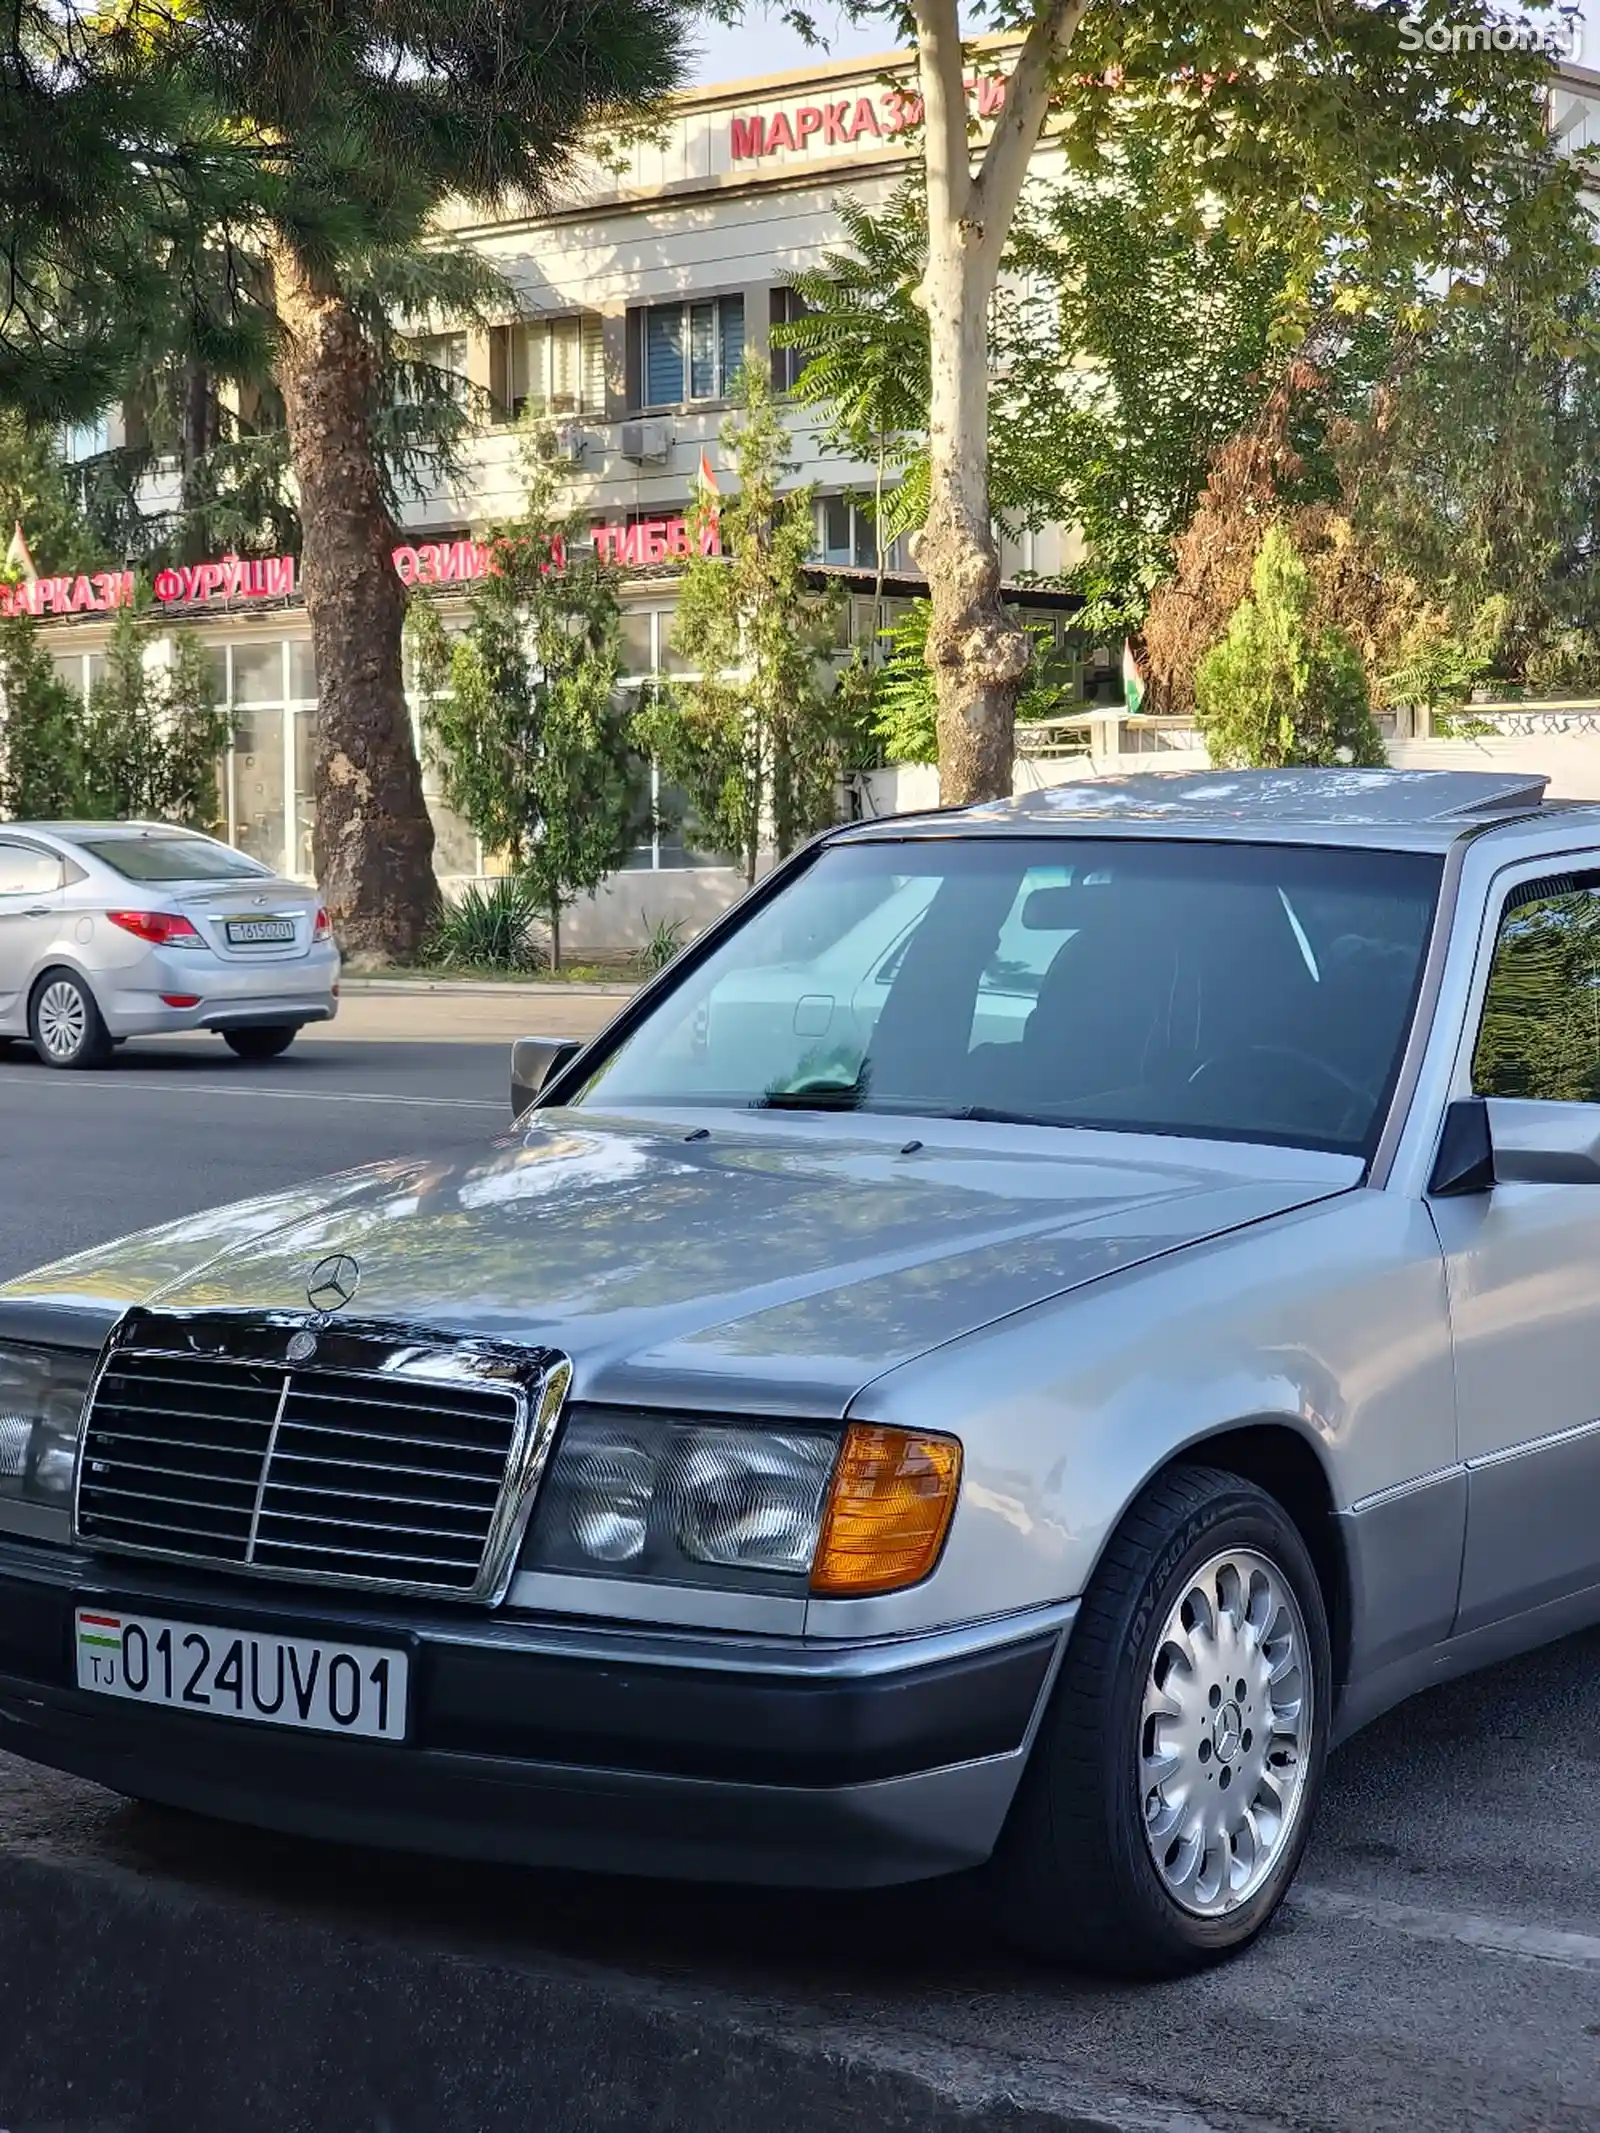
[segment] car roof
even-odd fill
[[[1552,815],[1592,815],[1600,839],[1600,810],[1545,802],[1545,776],[1511,772],[1408,769],[1291,769],[1153,773],[1083,780],[967,807],[884,818],[839,832],[851,841],[887,836],[1015,835],[1176,836],[1435,850],[1492,826]]]
[[[210,841],[201,833],[165,823],[121,820],[109,821],[61,820],[26,820],[0,821],[0,835],[12,831],[45,835],[64,842],[77,844],[92,840],[159,836]]]

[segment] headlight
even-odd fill
[[[845,1430],[774,1426],[763,1428],[577,1409],[568,1417],[521,1557],[524,1568],[774,1592],[878,1593],[916,1582],[934,1568],[960,1487],[960,1447],[952,1440],[855,1425]]]
[[[93,1354],[80,1351],[0,1346],[0,1497],[64,1510],[69,1509],[84,1405],[97,1358]]]

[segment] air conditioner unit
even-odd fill
[[[540,433],[538,449],[540,457],[550,464],[576,464],[582,459],[590,440],[584,431],[575,423],[561,423]]]
[[[623,457],[639,463],[664,463],[669,456],[672,438],[669,425],[662,420],[626,422],[621,426],[620,449]]]

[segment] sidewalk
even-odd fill
[[[359,975],[341,977],[341,997],[364,993],[393,996],[418,995],[458,995],[498,998],[532,997],[549,1000],[574,997],[629,999],[639,988],[636,984],[551,981],[534,979],[514,980],[453,979],[412,976],[394,978]]]

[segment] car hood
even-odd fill
[[[742,1410],[837,1415],[871,1378],[995,1319],[1157,1255],[1331,1196],[1360,1182],[1354,1159],[1127,1135],[870,1118],[681,1114],[626,1118],[556,1110],[468,1160],[391,1162],[175,1224],[59,1264],[0,1289],[0,1334],[49,1317],[101,1330],[134,1302],[175,1309],[308,1311],[307,1275],[318,1258],[339,1251],[359,1262],[360,1286],[344,1317],[562,1348],[574,1359],[577,1396],[660,1405],[681,1399]]]

